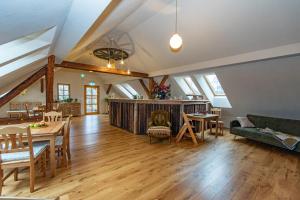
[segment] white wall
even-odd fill
[[[97,73],[85,72],[80,71],[76,70],[59,70],[55,72],[54,79],[54,99],[57,99],[57,83],[63,83],[70,84],[71,90],[71,98],[77,98],[81,104],[81,111],[84,115],[84,85],[88,85],[90,81],[94,81],[96,85],[100,87],[100,101],[99,103],[100,113],[106,112],[105,107],[106,106],[105,101],[107,86],[103,84],[100,78]],[[38,81],[28,88],[25,95],[21,95],[21,94],[14,98],[11,102],[23,102],[28,101],[37,102],[41,102],[45,105],[45,92],[43,93],[40,92],[40,81]],[[7,117],[6,111],[9,110],[9,102],[7,104],[0,108],[0,117]],[[113,88],[109,94],[116,94],[113,96],[120,97]],[[80,76],[81,72],[85,74],[85,78],[81,80]]]
[[[54,80],[54,99],[57,99],[57,84],[60,83],[70,84],[71,89],[70,93],[70,97],[74,99],[76,98],[81,104],[81,111],[83,115],[84,113],[84,85],[88,85],[90,81],[94,81],[96,86],[99,86],[100,92],[100,100],[99,104],[100,112],[104,112],[105,104],[104,100],[105,96],[106,89],[104,85],[100,79],[95,73],[85,72],[73,70],[60,70],[55,73]],[[81,73],[85,74],[85,78],[82,79],[80,76]]]
[[[232,107],[233,108],[223,108],[222,118],[225,122],[225,126],[229,128],[229,121],[238,116],[245,116],[249,113],[270,116],[296,119],[300,119],[300,105],[299,101],[300,97],[300,56],[293,56],[289,57],[285,57],[236,65],[226,66],[217,68],[178,74],[174,75],[175,76],[190,75],[191,76],[204,73],[215,72],[221,84]],[[174,80],[170,79],[172,91],[172,97],[176,96],[178,97],[185,96]],[[135,80],[128,83],[136,82],[132,86],[140,84]],[[140,86],[135,89],[140,91],[144,91]],[[160,77],[156,79],[160,82]]]
[[[45,92],[43,93],[40,92],[40,81],[38,81],[35,83],[27,89],[25,90],[26,92],[22,94],[19,95],[9,102],[39,102],[45,103]],[[1,107],[0,110],[0,117],[7,117],[7,115],[6,111],[10,110],[9,109],[9,103],[8,103]]]
[[[300,119],[300,106],[299,102],[300,96],[300,56],[296,56],[292,57],[286,57],[275,59],[223,67],[224,68],[214,69],[233,108],[224,110],[224,116],[227,120],[227,125],[230,120],[237,116],[244,116],[248,113],[265,115],[270,116],[296,119]]]

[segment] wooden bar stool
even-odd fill
[[[212,108],[211,110],[211,114],[214,114],[219,115],[219,119],[221,119],[221,108]],[[224,135],[224,121],[220,121],[222,120],[218,121],[218,128],[220,129],[221,135]],[[217,128],[216,125],[217,127],[216,123],[217,125],[216,121],[210,121],[209,124],[210,131],[211,135],[213,133],[212,131],[213,125],[215,125],[215,129]]]

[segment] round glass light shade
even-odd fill
[[[121,59],[120,64],[123,65],[124,65],[124,61],[125,60]]]
[[[113,67],[112,66],[110,62],[107,64],[108,69],[109,68]]]
[[[180,34],[175,33],[170,39],[170,42],[169,43],[172,50],[176,50],[175,51],[180,49],[182,45],[182,38],[178,35]]]

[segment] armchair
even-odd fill
[[[161,138],[169,138],[169,143],[171,143],[171,136],[172,138],[171,131],[171,124],[169,118],[169,112],[161,110],[156,110],[158,111],[154,111],[151,113],[151,117],[149,122],[148,125],[147,135],[149,136],[149,141],[151,145],[151,139],[152,137]]]

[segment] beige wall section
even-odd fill
[[[42,93],[40,91],[40,81],[37,81],[31,86],[27,89],[25,90],[26,92],[15,97],[11,102],[24,102],[28,101],[35,102],[40,102],[45,103],[45,90],[44,93]],[[7,117],[7,112],[5,111],[9,110],[9,103],[7,103],[7,104],[0,108],[0,117]]]
[[[77,98],[81,104],[81,111],[84,115],[84,85],[88,85],[90,81],[94,81],[96,85],[100,87],[100,100],[99,104],[100,112],[101,113],[105,112],[106,107],[105,101],[107,85],[104,85],[101,79],[97,74],[98,73],[85,72],[77,70],[67,70],[63,69],[55,72],[54,81],[54,99],[57,99],[57,83],[63,83],[70,84],[71,90],[71,98]],[[18,102],[33,101],[35,102],[40,101],[45,104],[45,92],[43,93],[40,92],[40,81],[38,81],[26,90],[26,94],[15,97],[11,102]],[[7,104],[0,108],[0,117],[7,117],[6,111],[9,110],[9,102]],[[116,97],[120,96],[113,90],[109,93],[112,94]],[[80,76],[81,73],[85,74],[85,78],[82,79]]]
[[[74,99],[78,99],[78,100],[81,104],[81,111],[83,115],[84,113],[84,85],[88,85],[91,81],[94,81],[96,86],[99,86],[100,91],[100,100],[99,105],[100,113],[104,113],[105,104],[104,99],[106,94],[104,93],[106,92],[103,83],[97,74],[89,72],[85,72],[72,70],[60,70],[55,73],[54,82],[54,99],[57,99],[57,84],[59,83],[70,84],[70,97]],[[83,78],[80,77],[80,74],[85,74],[85,77]]]

